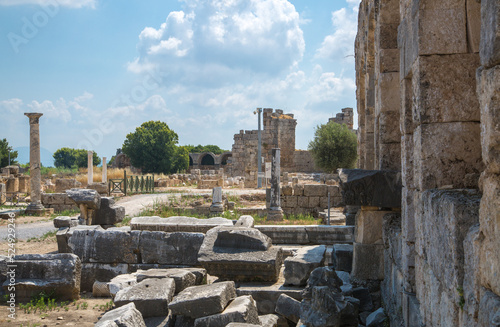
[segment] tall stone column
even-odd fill
[[[30,128],[30,187],[31,185],[30,201],[31,201],[26,210],[26,213],[35,215],[44,213],[45,209],[41,202],[41,178],[40,147],[39,124],[39,118],[44,114],[40,113],[24,113],[29,118]]]
[[[271,193],[270,206],[268,211],[267,220],[283,220],[283,211],[280,206],[280,148],[273,148],[272,151],[271,181]]]
[[[102,181],[103,183],[107,183],[107,166],[106,157],[103,157],[102,162]]]
[[[88,151],[88,185],[93,184],[93,151]]]

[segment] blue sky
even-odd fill
[[[140,0],[0,0],[0,138],[6,138],[13,147],[29,146],[29,123],[23,112],[44,112],[40,122],[41,146],[51,152],[63,147],[90,149],[110,158],[123,143],[126,135],[147,120],[164,120],[179,136],[179,144],[215,144],[230,150],[234,133],[257,128],[257,118],[252,114],[256,107],[281,109],[297,117],[296,148],[305,150],[313,136],[315,126],[324,123],[344,107],[355,107],[354,43],[359,0],[334,1],[330,0],[184,0],[180,1]]]

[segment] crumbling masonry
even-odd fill
[[[493,326],[500,322],[500,64],[500,0],[363,0],[360,5],[358,32],[356,40],[356,72],[359,125],[359,168],[400,170],[402,174],[402,211],[399,219],[392,215],[384,221],[385,269],[382,293],[393,326]]]

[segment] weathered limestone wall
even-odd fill
[[[294,153],[294,168],[289,172],[300,172],[305,173],[322,172],[322,169],[316,168],[315,166],[313,157],[311,152],[303,150],[296,150]]]
[[[359,132],[359,168],[401,170],[403,184],[401,219],[392,216],[384,219],[385,275],[382,291],[392,323],[404,322],[405,327],[422,323],[428,326],[488,326],[500,307],[500,253],[500,177],[500,96],[500,0],[398,0],[379,1],[363,0],[360,6],[358,32],[356,40],[356,68]]]
[[[41,201],[45,208],[53,208],[55,212],[61,212],[67,210],[79,210],[78,206],[75,205],[74,201],[71,200],[66,193],[41,193]]]
[[[333,121],[334,122],[339,124],[343,124],[347,125],[349,129],[353,130],[353,108],[346,107],[348,108],[343,108],[341,109],[341,113],[337,113],[335,117],[329,118],[329,122]]]

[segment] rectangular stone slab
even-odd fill
[[[301,286],[306,284],[310,274],[314,269],[324,264],[326,246],[322,245],[317,246],[311,246],[298,249],[293,257],[289,257],[285,259],[284,264],[285,268],[283,273],[286,285],[292,285]]]
[[[201,219],[190,217],[179,216],[166,218],[162,218],[155,216],[149,217],[133,217],[130,224],[132,230],[146,230],[153,231],[176,232],[188,232],[205,233],[212,228],[219,226],[233,226],[233,222],[228,219],[217,217],[206,219]]]
[[[195,286],[187,288],[181,292],[170,302],[169,307],[173,314],[187,316],[194,319],[220,313],[224,310],[226,306],[236,295],[235,284],[231,281],[221,282],[208,285]]]
[[[169,304],[175,292],[175,283],[173,279],[169,278],[165,278],[161,279],[146,279],[132,286],[122,290],[117,293],[114,299],[115,306],[121,306],[133,302],[138,310],[139,310],[144,317],[166,316],[169,312]]]
[[[260,325],[260,321],[258,316],[256,304],[251,296],[241,296],[234,299],[226,308],[222,313],[205,317],[199,318],[195,320],[195,327],[226,327],[230,322],[235,322],[251,324]]]

